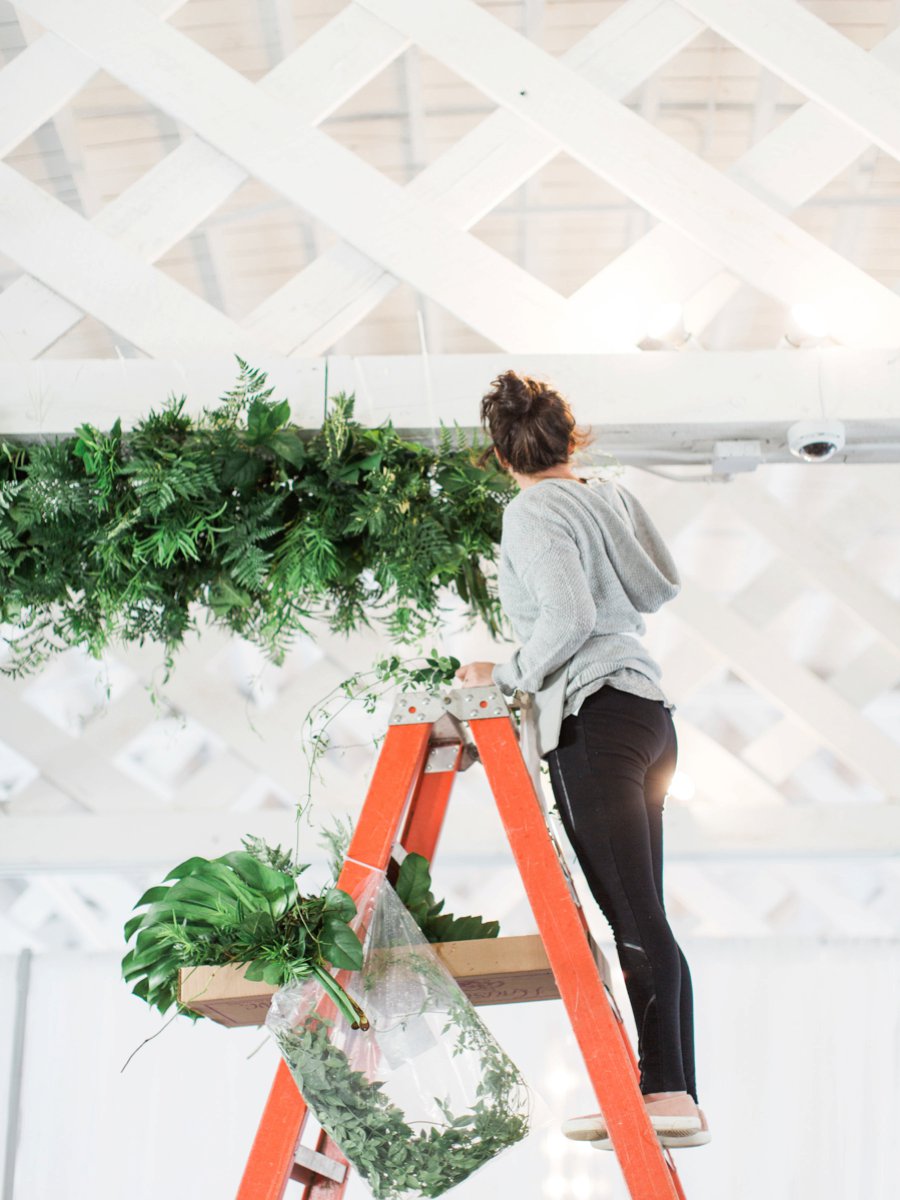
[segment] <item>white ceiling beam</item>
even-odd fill
[[[829,878],[820,870],[807,863],[798,863],[782,869],[782,877],[795,893],[818,909],[827,919],[829,932],[834,931],[840,936],[852,938],[867,937],[892,938],[896,936],[898,929],[897,919],[890,921],[841,889],[837,881]]]
[[[98,216],[97,226],[152,261],[188,233],[247,178],[246,171],[195,136],[170,155],[109,204]],[[378,305],[401,282],[362,252],[341,242],[261,303],[245,322],[249,329],[258,328],[285,353],[320,354]],[[558,143],[502,108],[485,120],[409,184],[410,194],[433,204],[449,220],[467,229],[558,152]],[[351,4],[257,84],[298,106],[298,116],[314,124],[406,48],[409,38]],[[630,0],[567,52],[565,62],[617,98],[624,97],[702,31],[703,25],[674,3],[657,4],[657,0]],[[35,358],[82,318],[80,310],[27,276],[0,294],[0,357]],[[83,64],[85,57],[69,46],[70,53]]]
[[[366,8],[396,26],[472,84],[556,138],[566,151],[662,220],[674,226],[754,287],[788,305],[817,295],[826,308],[836,306],[837,337],[849,343],[894,345],[900,338],[900,296],[842,258],[756,196],[647,124],[644,120],[591,85],[470,0],[431,0],[426,6],[415,0],[356,0]],[[571,336],[585,348],[587,333],[596,322],[597,313],[570,301],[567,316]]]
[[[823,743],[822,736],[792,714],[786,712],[783,717],[743,746],[741,758],[773,787],[781,786],[805,762],[820,749]]]
[[[562,349],[564,301],[558,294],[473,237],[444,220],[431,205],[422,204],[325,134],[298,120],[294,107],[270,96],[176,30],[155,19],[130,0],[82,0],[76,12],[63,0],[21,0],[21,7],[83,52],[91,54],[105,69],[245,167],[248,172],[319,219],[396,274],[437,301],[497,345],[511,351],[539,344]],[[506,297],[502,306],[495,303],[497,294]]]
[[[94,226],[148,263],[155,261],[194,230],[248,179],[246,170],[197,136],[187,139],[106,206],[96,217]],[[406,37],[365,12],[349,5],[262,79],[257,86],[294,105],[300,120],[316,125],[393,60],[409,42]],[[82,311],[43,284],[25,276],[0,294],[0,356],[18,360],[36,358],[82,319]],[[28,75],[48,69],[44,57],[66,55],[82,75],[97,72],[97,64],[52,34],[47,35],[15,60],[15,64],[41,50]],[[283,346],[271,328],[261,330],[268,344],[285,351],[294,345],[292,338]],[[7,72],[0,73],[0,96]],[[51,83],[46,91],[59,98]],[[9,104],[9,111],[19,111],[21,106]]]
[[[0,913],[0,954],[14,954],[27,947],[36,953],[43,953],[50,949],[45,939],[38,938],[34,933],[28,930],[17,922]]]
[[[77,197],[80,205],[80,214],[89,219],[93,218],[101,207],[100,196],[92,176],[85,168],[84,153],[77,126],[70,108],[65,106],[56,111],[50,122],[32,135],[36,144],[40,147],[46,163],[48,177],[53,173],[52,163],[55,154],[61,151],[69,178],[69,185]],[[23,49],[46,36],[37,24],[20,12],[17,16],[23,39]],[[55,178],[54,189],[58,199],[65,185],[61,178]]]
[[[84,815],[60,815],[53,818],[53,837],[49,837],[46,819],[21,816],[0,819],[0,875],[10,876],[42,871],[62,873],[167,869],[190,855],[216,856],[238,848],[242,837],[250,833],[293,848],[296,830],[292,811],[256,810],[218,813],[212,822],[209,812]],[[671,860],[720,858],[750,860],[772,856],[820,857],[893,856],[900,854],[900,806],[845,804],[722,807],[670,803],[666,812],[667,855]],[[502,841],[474,850],[469,829],[450,818],[441,843],[441,855],[470,861],[491,860],[506,851]],[[308,861],[323,860],[321,848],[309,846]],[[464,787],[465,776],[456,787]]]
[[[692,930],[692,936],[770,937],[774,932],[766,921],[765,916],[739,897],[732,887],[726,887],[714,879],[701,867],[691,863],[666,863],[665,882],[667,904],[673,899],[699,918],[698,926]],[[667,845],[667,856],[671,853]]]
[[[448,220],[466,230],[494,208],[559,152],[559,142],[503,107],[490,115],[408,184],[409,194],[429,203]],[[398,280],[360,251],[344,243],[334,246],[261,304],[248,319],[249,326],[261,325],[281,339],[290,339],[291,354],[322,354],[371,311],[397,286]],[[619,100],[654,73],[704,29],[703,25],[674,3],[651,0],[628,0],[565,54],[562,62]],[[598,330],[588,349],[601,348],[603,333]]]
[[[896,657],[884,653],[882,641],[876,640],[828,679],[829,685],[856,707],[861,709],[885,693],[900,685],[900,671]]]
[[[679,747],[678,769],[684,771],[695,784],[699,794],[717,803],[734,808],[762,808],[786,804],[786,798],[772,784],[768,778],[754,770],[743,758],[731,752],[715,739],[676,710],[675,717]],[[668,661],[663,661],[663,675],[668,693],[677,698],[680,706],[683,698],[670,680]]]
[[[774,558],[738,592],[730,600],[731,607],[743,617],[759,627],[764,627],[776,618],[797,598],[807,585],[808,576],[794,567],[792,563],[780,557]],[[733,482],[728,489],[729,493],[734,487]],[[725,495],[725,502],[728,503],[729,497]]]
[[[659,224],[570,297],[603,312],[614,312],[624,295],[640,313],[649,313],[666,300],[685,302],[685,327],[696,334],[706,326],[745,283],[739,275],[723,271],[721,261],[670,225]],[[796,111],[738,159],[726,172],[728,176],[785,214],[804,204],[869,148],[869,138],[812,100]],[[892,32],[870,51],[868,57],[896,73],[900,68],[900,32]],[[874,328],[867,344],[878,344]],[[811,296],[821,304],[821,297]]]
[[[720,674],[722,669],[722,657],[686,630],[683,635],[678,638],[674,646],[669,649],[665,656],[665,678],[672,695],[678,697],[678,704],[684,703],[691,695]]]
[[[249,358],[272,350],[263,331],[249,332],[171,279],[167,274],[145,263],[5,163],[0,163],[0,248],[23,269],[150,355],[188,355],[202,348],[210,353],[237,353]]]
[[[799,351],[726,351],[701,354],[521,355],[481,354],[431,356],[435,419],[477,428],[479,400],[493,377],[508,368],[550,379],[569,398],[579,422],[598,426],[598,447],[640,445],[664,436],[670,448],[722,436],[758,438],[765,429],[782,445],[787,427],[793,420],[821,417],[823,396],[828,416],[850,422],[850,443],[859,436],[851,424],[859,421],[866,435],[900,443],[900,361],[892,350],[833,349],[821,356],[821,397],[818,356]],[[108,428],[119,416],[127,429],[171,393],[187,395],[186,412],[198,414],[232,387],[238,371],[232,354],[199,358],[189,354],[176,360],[45,360],[29,363],[0,363],[0,432],[25,435],[70,432],[84,420]],[[422,355],[377,355],[360,357],[302,358],[253,357],[254,365],[266,371],[277,395],[290,398],[294,423],[313,429],[321,424],[326,364],[329,394],[356,392],[360,396],[359,418],[373,425],[390,417],[398,428],[421,431],[429,422],[422,409]],[[834,463],[803,465],[805,470],[832,470]],[[681,441],[670,440],[673,429]]]
[[[900,76],[794,0],[755,0],[752,5],[736,4],[729,0],[678,0],[682,5],[724,38],[775,73],[892,156],[900,160]]]
[[[99,950],[108,949],[114,932],[109,924],[99,919],[95,911],[84,899],[70,881],[53,874],[37,876],[32,882],[31,886],[45,891],[59,915],[63,917],[80,936],[81,944],[89,949]]]
[[[270,707],[249,714],[241,703],[222,704],[222,681],[219,673],[196,667],[188,658],[173,674],[163,690],[166,700],[189,717],[194,710],[203,716],[197,718],[236,755],[258,772],[266,775],[298,801],[306,787],[306,765],[300,749],[299,736],[301,723],[310,704],[346,678],[349,673],[326,658],[318,661],[280,689],[278,702]]]

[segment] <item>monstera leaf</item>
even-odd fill
[[[233,962],[248,963],[245,977],[278,985],[314,974],[351,1023],[364,1022],[364,1014],[330,975],[325,964],[345,969],[360,969],[363,953],[358,937],[348,924],[357,912],[352,897],[334,886],[318,896],[302,896],[297,889],[297,872],[275,868],[248,851],[236,851],[212,860],[194,856],[170,870],[163,883],[146,890],[134,907],[143,911],[130,918],[124,927],[125,941],[135,940],[122,962],[123,979],[135,983],[131,991],[164,1014],[177,1002],[178,970],[184,966]],[[186,1012],[193,1020],[199,1015]]]

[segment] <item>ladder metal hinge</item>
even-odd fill
[[[425,762],[425,775],[438,775],[453,768],[456,761],[456,753],[461,744],[457,742],[438,742],[432,744]],[[469,742],[463,742],[460,758],[460,765],[456,769],[460,772],[467,770],[474,762],[478,762],[478,748]]]

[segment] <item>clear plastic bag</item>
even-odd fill
[[[359,913],[352,923],[363,943],[364,959],[360,972],[341,971],[336,978],[365,1012],[370,1028],[352,1029],[315,979],[286,986],[275,995],[266,1021],[311,1112],[372,1190],[377,1200],[401,1200],[439,1196],[530,1132],[532,1096],[523,1079],[431,947],[383,874],[373,872],[355,899]]]

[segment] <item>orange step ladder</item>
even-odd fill
[[[352,893],[372,869],[387,870],[394,844],[433,860],[455,776],[477,757],[482,763],[558,987],[632,1200],[686,1200],[671,1155],[657,1139],[641,1096],[637,1061],[618,1008],[603,982],[587,934],[587,923],[520,747],[518,731],[502,693],[494,687],[454,689],[444,698],[427,692],[398,695],[368,791],[337,885]],[[308,1109],[284,1062],[278,1069],[237,1195],[237,1200],[282,1200],[291,1179],[302,1183],[302,1200],[341,1200],[350,1171],[336,1144],[322,1131],[313,1150],[301,1144]]]

